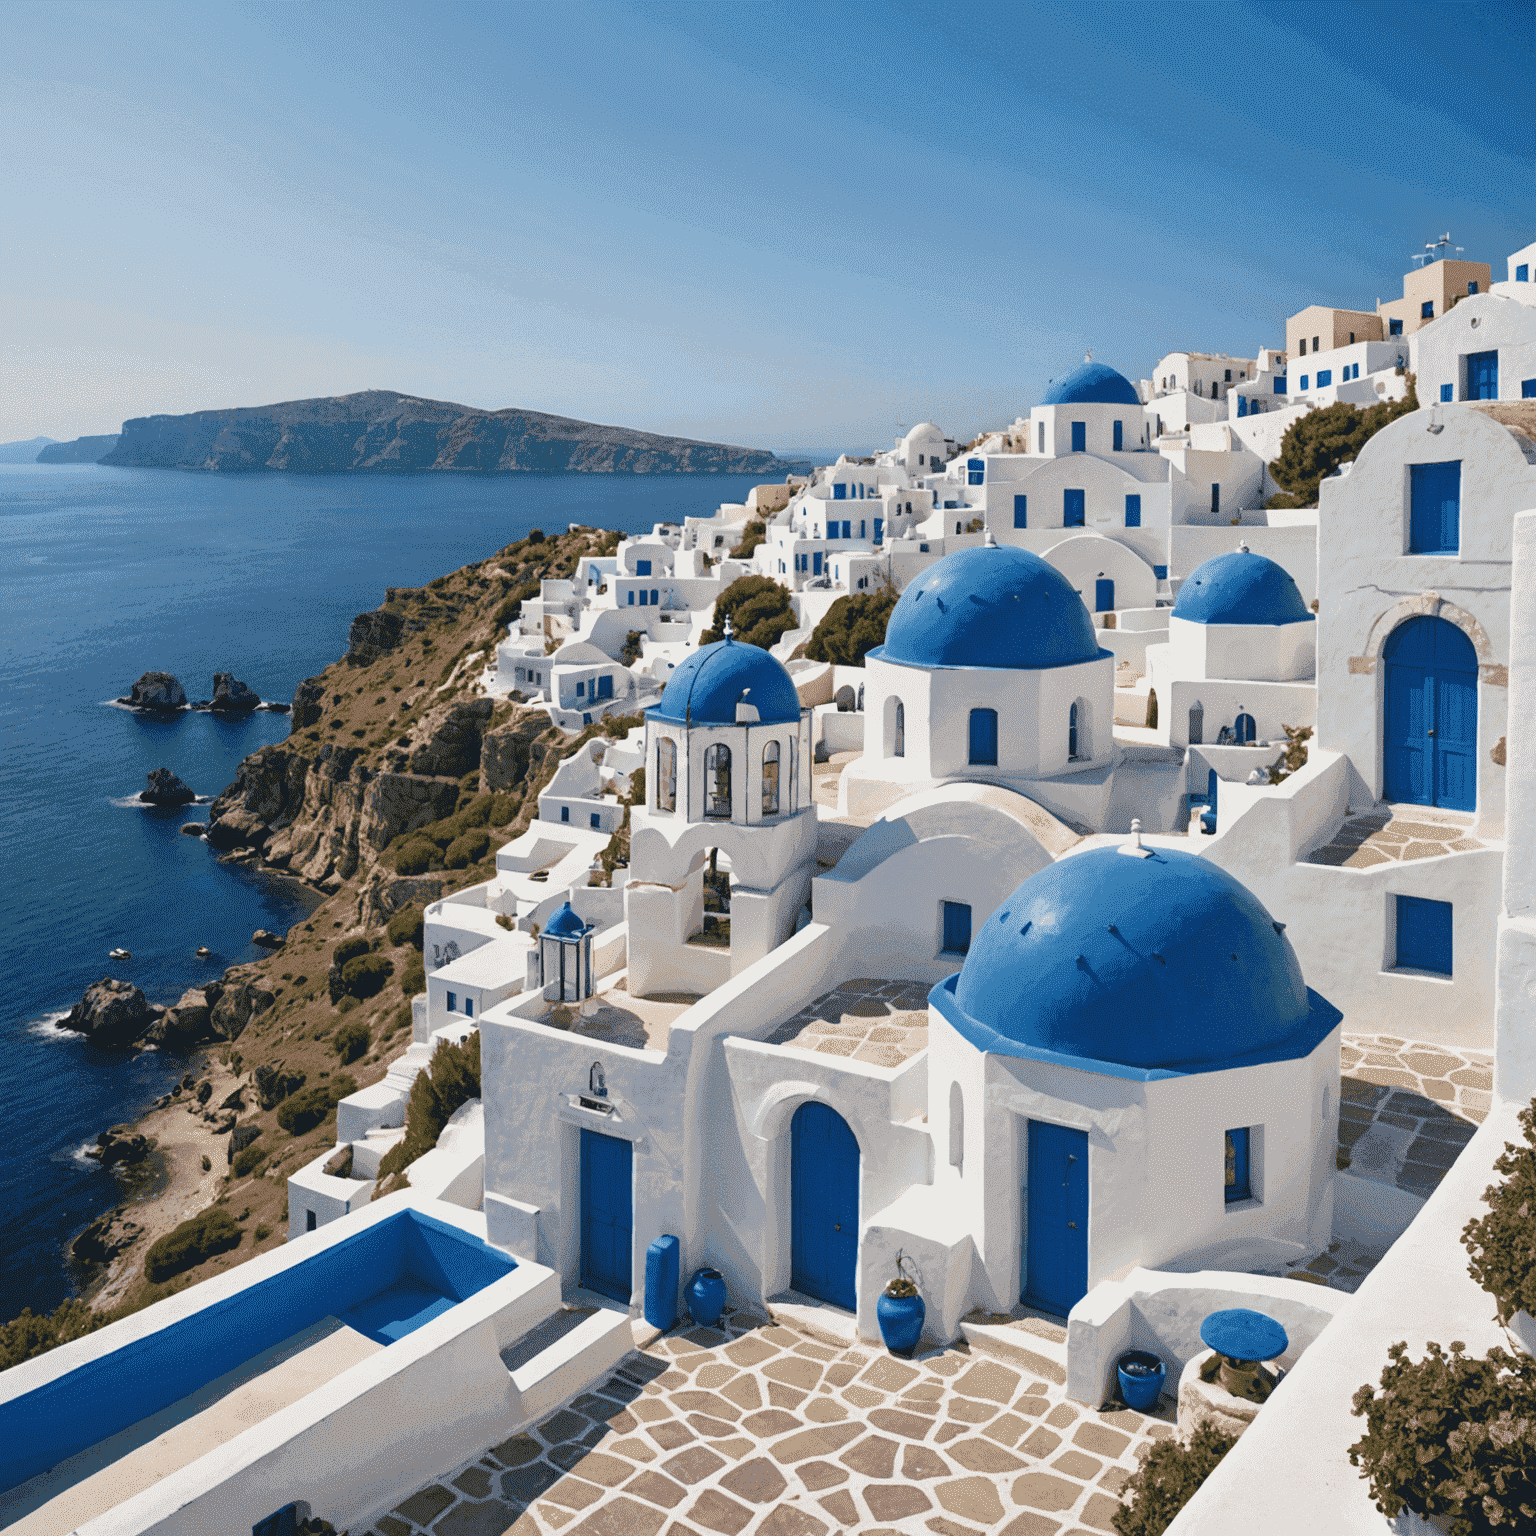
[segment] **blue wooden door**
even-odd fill
[[[632,1293],[632,1143],[583,1128],[581,1132],[581,1242],[580,1275],[582,1286],[627,1305]]]
[[[1064,497],[1063,527],[1078,527],[1085,526],[1085,490],[1080,488],[1066,488],[1063,493]]]
[[[1492,350],[1469,355],[1467,359],[1467,398],[1473,400],[1493,400],[1498,398],[1498,351]]]
[[[1407,621],[1390,636],[1385,648],[1384,795],[1387,800],[1430,805],[1468,812],[1476,809],[1477,662],[1472,644],[1456,626],[1436,617],[1422,616]]]
[[[860,1153],[857,1142],[846,1122],[828,1106],[814,1101],[803,1104],[795,1113],[791,1129],[791,1206],[792,1288],[850,1311],[856,1310],[856,1273],[858,1238]]]
[[[969,763],[977,765],[996,765],[998,760],[997,712],[991,709],[979,708],[969,712]]]
[[[1115,607],[1115,582],[1111,579],[1097,578],[1095,584],[1095,611],[1100,612],[1112,611]]]
[[[1062,1317],[1087,1291],[1088,1149],[1087,1132],[1031,1119],[1029,1123],[1026,1204],[1026,1246],[1022,1299]]]

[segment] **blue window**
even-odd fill
[[[1081,489],[1064,489],[1063,527],[1078,527],[1085,526],[1085,491]]]
[[[446,995],[446,1008],[449,1013],[457,1011],[457,997],[454,992],[450,991]]]
[[[1252,1198],[1250,1170],[1250,1128],[1229,1129],[1225,1134],[1225,1203],[1232,1203]]]
[[[659,589],[651,589],[650,594],[650,602],[653,607],[659,605]]]
[[[1421,305],[1421,319],[1432,319],[1434,315],[1434,306],[1433,301],[1424,301]]]
[[[1211,504],[1210,509],[1213,515],[1220,513],[1220,484],[1214,481],[1211,485]]]
[[[847,539],[852,538],[852,524],[851,520],[844,520],[842,523],[842,538]]]
[[[472,998],[466,995],[464,1001],[463,1012],[466,1017],[474,1017],[474,1003]]]
[[[1409,553],[1456,553],[1459,549],[1459,493],[1460,461],[1410,465],[1410,532]]]
[[[568,823],[570,820],[570,811],[568,806],[562,806],[561,811],[561,819],[562,823]]]
[[[1113,423],[1113,451],[1118,452],[1122,450],[1123,436],[1123,423],[1118,420]]]
[[[1474,400],[1494,400],[1498,398],[1498,350],[1492,350],[1469,355],[1466,360],[1467,376],[1467,387],[1466,398]]]
[[[600,829],[601,818],[599,812],[594,812],[590,814],[590,825],[592,829]]]
[[[1451,402],[1453,398],[1453,387],[1449,382],[1440,386],[1440,398],[1441,402]]]
[[[978,708],[970,710],[969,721],[969,762],[974,765],[996,765],[998,760],[997,712],[989,708]]]
[[[1283,394],[1287,393],[1287,375],[1280,374],[1273,377],[1273,392],[1277,394]]]
[[[1536,399],[1536,378],[1523,380],[1521,386],[1521,397],[1524,399]]]
[[[1095,584],[1095,612],[1107,612],[1115,609],[1115,584],[1113,579],[1097,578]]]
[[[576,687],[576,694],[578,698],[584,697],[585,691],[585,682],[579,680]]]
[[[630,589],[627,594],[628,605],[632,606],[636,604],[636,594],[634,590]]]
[[[647,576],[652,574],[652,562],[649,560],[637,560],[636,565],[636,574],[639,576]]]
[[[946,954],[968,954],[971,939],[972,911],[970,904],[944,901],[942,905],[943,911],[943,950]]]
[[[879,544],[883,542],[883,526],[884,520],[880,518],[873,519],[874,525],[873,542]]]
[[[1317,375],[1317,387],[1322,388],[1327,387],[1331,385],[1332,377],[1332,369],[1327,370],[1320,370]]]
[[[1068,735],[1069,761],[1079,760],[1079,716],[1078,705],[1075,701],[1069,708]]]
[[[1514,274],[1514,280],[1518,282],[1524,282],[1529,281],[1529,264],[1521,264],[1516,266]]]
[[[1247,401],[1245,397],[1239,396],[1237,412],[1239,418],[1247,416]]]
[[[859,528],[859,537],[862,539],[866,537],[867,520],[861,518]]]
[[[1015,529],[1027,529],[1027,495],[1021,494],[1015,494],[1013,501],[1013,525]]]
[[[1168,568],[1166,564],[1157,564],[1153,566],[1155,578],[1159,581],[1166,580],[1168,575]]]
[[[984,484],[985,460],[973,458],[967,461],[967,469],[968,485],[979,485]]]
[[[1125,507],[1124,526],[1129,527],[1141,527],[1141,499],[1139,494],[1128,494],[1125,498]]]
[[[605,675],[597,680],[597,698],[602,699],[613,698],[613,675]]]
[[[1309,387],[1309,375],[1304,374],[1300,376],[1299,385],[1301,391],[1306,391]]]
[[[1403,333],[1403,321],[1400,319],[1389,319],[1389,336],[1401,336]]]
[[[582,715],[583,725],[590,725],[592,722],[592,717],[589,711]]]
[[[1397,935],[1395,967],[1431,972],[1449,977],[1452,973],[1453,909],[1449,902],[1399,895],[1396,899]]]
[[[823,554],[820,552],[815,552],[812,557],[812,563],[813,567],[812,574],[818,576],[822,574],[823,568]]]
[[[847,488],[846,484],[840,483],[835,483],[833,487],[833,500],[843,500],[847,498]]]
[[[1072,422],[1071,427],[1071,451],[1076,452],[1084,452],[1086,447],[1086,424],[1082,422]]]
[[[1468,284],[1468,295],[1476,295],[1479,291],[1479,283],[1475,280],[1470,280]]]

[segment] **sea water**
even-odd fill
[[[249,942],[255,928],[286,931],[314,902],[291,883],[219,863],[200,840],[179,835],[182,823],[207,817],[195,807],[157,811],[134,802],[150,769],[167,766],[206,800],[222,791],[245,755],[288,734],[287,717],[262,711],[234,720],[198,712],[157,719],[111,705],[148,669],[175,673],[191,700],[211,697],[213,673],[227,670],[269,701],[290,701],[296,684],[344,654],[351,617],[382,603],[387,586],[415,587],[517,540],[535,526],[553,534],[572,522],[635,533],[743,498],[757,476],[218,475],[84,466],[0,466],[0,1094],[0,1322],[22,1309],[49,1310],[72,1292],[63,1252],[67,1240],[121,1198],[115,1179],[82,1155],[102,1129],[140,1114],[187,1070],[187,1062],[166,1052],[110,1053],[54,1026],[90,983],[108,975],[135,982],[158,1005],[260,954]],[[132,961],[111,962],[114,947],[130,950]]]

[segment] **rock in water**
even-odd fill
[[[166,1009],[152,1035],[155,1040],[173,1050],[185,1050],[209,1038],[211,1034],[210,1016],[211,1011],[204,989],[194,987],[187,990],[177,1003]]]
[[[251,942],[256,946],[272,950],[276,950],[282,948],[287,940],[264,929],[256,929],[253,934]]]
[[[81,1033],[102,1044],[126,1045],[142,1037],[156,1020],[159,1011],[149,1009],[141,989],[127,982],[104,978],[87,988],[81,1000],[59,1024],[60,1028]]]
[[[206,835],[206,824],[191,822],[183,825],[180,829],[180,835],[200,838]]]
[[[128,1125],[119,1125],[99,1134],[97,1148],[87,1150],[86,1155],[98,1159],[105,1168],[119,1162],[134,1163],[144,1160],[150,1150],[147,1138]]]
[[[216,673],[214,677],[214,689],[209,708],[215,711],[234,713],[248,712],[256,708],[261,702],[259,695],[228,673]]]
[[[141,801],[160,806],[174,806],[188,804],[196,800],[195,792],[168,768],[160,767],[147,775],[147,788],[138,796]]]
[[[168,711],[184,708],[187,702],[185,694],[178,680],[171,673],[152,671],[144,673],[133,686],[127,701],[134,707],[142,709]]]

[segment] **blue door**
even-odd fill
[[[972,910],[969,904],[946,901],[942,903],[943,915],[943,949],[947,953],[964,955],[968,952],[971,940]]]
[[[974,765],[997,765],[998,757],[997,711],[985,708],[970,710],[969,721],[969,762]]]
[[[1473,646],[1460,629],[1444,620],[1427,615],[1405,621],[1389,638],[1385,647],[1384,799],[1470,812],[1476,809],[1477,661]]]
[[[812,557],[813,563],[812,571],[815,576],[821,575],[823,570],[823,554],[820,552],[815,552]]]
[[[1095,585],[1096,602],[1095,607],[1097,612],[1113,611],[1115,607],[1115,582],[1111,579],[1097,578]]]
[[[1021,1299],[1063,1317],[1087,1291],[1088,1147],[1086,1131],[1033,1120],[1029,1121],[1025,1274]]]
[[[580,1277],[582,1286],[627,1305],[632,1293],[632,1149],[631,1142],[582,1128],[581,1135],[581,1238]]]
[[[1071,427],[1071,447],[1073,452],[1085,452],[1086,432],[1084,422],[1072,422]]]
[[[1064,504],[1063,527],[1085,526],[1085,491],[1081,489],[1064,489]]]
[[[1125,498],[1125,527],[1141,527],[1141,499],[1139,494],[1128,494]]]
[[[1245,712],[1237,715],[1234,724],[1234,734],[1237,745],[1250,745],[1254,742],[1256,734],[1256,725],[1253,716]]]
[[[1498,398],[1498,354],[1495,350],[1468,355],[1467,360],[1467,400],[1494,400]]]
[[[1013,499],[1014,513],[1014,528],[1019,529],[1027,528],[1028,523],[1027,516],[1027,494],[1015,494]]]
[[[793,1117],[791,1129],[791,1284],[795,1290],[850,1311],[856,1310],[856,1272],[858,1237],[860,1156],[858,1144],[846,1122],[827,1105],[812,1101],[801,1105]]]

